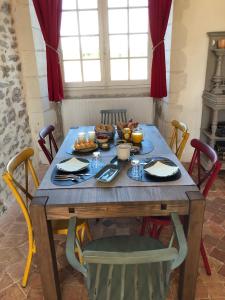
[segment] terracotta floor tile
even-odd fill
[[[11,285],[13,284],[13,280],[12,279],[8,274],[4,272],[4,273],[1,274],[0,281],[0,291],[4,290],[5,289]]]
[[[210,256],[211,256],[224,263],[225,261],[225,251],[215,248],[210,254]]]
[[[13,285],[1,292],[0,293],[0,299],[3,300],[22,300],[26,299],[25,295],[23,294],[17,284],[15,284]]]
[[[224,276],[225,279],[225,263],[220,269],[218,272],[220,275]]]

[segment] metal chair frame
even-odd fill
[[[7,165],[6,170],[3,175],[4,180],[10,189],[21,209],[26,222],[27,227],[28,231],[28,254],[25,267],[24,274],[22,280],[22,286],[26,288],[30,268],[33,255],[36,251],[35,242],[33,232],[31,219],[29,214],[29,210],[30,200],[31,202],[33,197],[29,190],[29,175],[30,173],[35,188],[38,188],[39,184],[38,178],[34,169],[31,159],[34,154],[34,150],[31,148],[26,148],[10,160]],[[84,240],[84,234],[86,233],[89,240],[92,240],[91,236],[90,231],[88,224],[82,220],[79,220],[78,226],[76,228],[76,235],[78,240],[82,243]],[[53,231],[56,235],[57,234],[67,235],[68,222],[63,220],[58,220],[52,223]],[[19,182],[15,178],[14,173],[21,165],[21,168],[24,164],[25,176],[25,187]],[[81,258],[80,252],[77,250],[79,258]],[[25,197],[22,197],[24,193]]]
[[[39,133],[39,137],[38,142],[44,153],[50,165],[53,160],[54,156],[54,152],[56,153],[58,152],[58,147],[54,138],[53,133],[55,129],[56,128],[52,125],[49,125],[41,130]],[[49,148],[46,146],[46,138],[48,138]],[[54,149],[54,151],[52,150]]]
[[[218,174],[220,170],[222,165],[218,158],[217,154],[214,149],[213,149],[208,145],[197,139],[191,139],[191,146],[195,149],[189,166],[188,172],[191,176],[196,166],[197,168],[197,185],[202,192],[203,196],[206,198],[210,189],[215,181]],[[144,217],[143,220],[140,234],[144,235],[146,228],[149,228],[149,235],[155,238],[159,238],[160,233],[164,226],[167,226],[171,224],[171,220],[166,217],[159,218],[155,217]],[[211,275],[211,271],[203,241],[201,238],[200,251],[204,264],[207,275]],[[211,168],[203,173],[202,169],[201,159],[202,153],[206,156],[211,163]]]

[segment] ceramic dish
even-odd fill
[[[73,157],[74,158],[64,160],[57,164],[56,165],[57,169],[64,172],[68,172],[72,173],[74,172],[78,172],[85,169],[89,166],[89,161],[86,159],[81,158],[77,158]]]
[[[161,178],[165,178],[173,176],[180,172],[179,168],[175,163],[168,159],[166,158],[160,157],[158,158],[154,158],[144,166],[144,170],[148,175]]]
[[[117,176],[120,171],[120,169],[119,165],[112,164],[108,164],[99,171],[95,176],[96,180],[105,183],[110,182]]]

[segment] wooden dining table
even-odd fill
[[[52,300],[61,299],[61,295],[51,221],[62,219],[68,219],[74,216],[85,219],[124,217],[167,216],[172,212],[176,212],[184,217],[184,225],[188,246],[188,252],[186,260],[181,266],[178,289],[179,299],[188,300],[194,300],[198,272],[200,247],[205,203],[204,198],[184,167],[173,153],[156,127],[150,124],[141,124],[145,141],[149,141],[153,146],[150,152],[140,155],[140,159],[159,156],[168,158],[177,164],[181,172],[181,177],[175,181],[155,182],[139,182],[127,177],[127,169],[130,163],[124,164],[124,168],[112,182],[107,184],[97,182],[94,177],[81,183],[76,183],[66,186],[54,184],[52,180],[52,174],[56,168],[56,164],[65,159],[80,155],[72,153],[72,147],[77,137],[78,132],[86,132],[93,130],[94,126],[82,126],[71,128],[66,136],[64,141],[44,177],[32,201],[30,208],[33,229],[37,251],[39,271],[40,271],[45,300]],[[116,154],[116,147],[112,144],[109,151],[100,152],[102,159],[107,165]],[[92,153],[81,156],[91,160]]]

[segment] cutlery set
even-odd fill
[[[94,174],[84,173],[78,173],[80,174],[75,175],[77,174],[56,174],[54,178],[54,180],[59,181],[68,181],[66,180],[72,181],[76,181],[82,177],[85,176],[90,176]]]

